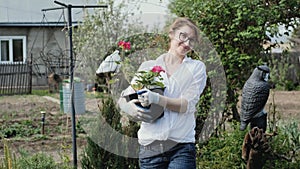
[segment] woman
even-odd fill
[[[199,31],[196,25],[189,18],[177,18],[171,26],[169,32],[170,46],[168,52],[160,56],[148,66],[160,66],[166,71],[161,73],[165,87],[164,96],[149,90],[139,91],[139,98],[131,101],[126,104],[119,105],[123,111],[129,114],[136,119],[143,121],[138,132],[138,138],[140,146],[140,168],[144,169],[149,168],[181,168],[183,169],[196,168],[195,132],[195,119],[196,105],[206,84],[206,69],[204,63],[198,60],[194,60],[186,56],[198,43],[199,35]],[[165,108],[163,116],[155,120],[151,119],[151,113],[148,109],[143,109],[135,105],[138,100],[144,107],[151,104],[157,104]]]

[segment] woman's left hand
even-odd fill
[[[138,99],[141,104],[141,105],[145,107],[148,106],[153,103],[156,104],[160,103],[159,102],[159,94],[151,91],[148,89],[143,89],[138,91],[137,90],[138,98]]]

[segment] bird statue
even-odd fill
[[[120,58],[119,52],[120,51],[116,50],[114,52],[105,58],[105,59],[100,65],[96,71],[96,74],[105,73],[113,73],[118,72],[121,66],[121,65],[117,63],[121,61],[121,56]]]
[[[105,59],[100,65],[96,71],[96,75],[100,78],[105,78],[105,82],[108,90],[111,90],[111,86],[110,82],[112,78],[112,73],[118,73],[120,70],[121,64],[118,63],[121,62],[121,58],[118,50],[115,50],[114,52],[105,58]]]
[[[257,127],[261,129],[265,132],[266,131],[267,123],[267,113],[264,109],[264,107],[268,99],[270,91],[270,86],[268,82],[270,71],[269,67],[265,65],[261,65],[261,66],[256,67],[251,75],[244,85],[243,88],[242,92],[241,111],[241,116],[240,120],[241,122],[240,126],[240,130],[244,131],[249,123],[251,128]]]

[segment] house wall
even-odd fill
[[[15,27],[0,27],[0,36],[26,36],[26,44],[27,48],[26,53],[27,61],[30,61],[32,55],[33,71],[32,86],[47,86],[47,77],[50,73],[65,74],[68,72],[68,67],[60,68],[60,67],[68,65],[68,38],[65,30],[63,30],[63,27],[19,27],[21,26]]]

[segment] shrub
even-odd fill
[[[225,168],[236,169],[241,169],[245,168],[245,161],[244,163],[241,157],[241,149],[244,137],[246,132],[242,131],[244,132],[239,131],[238,125],[234,125],[236,126],[233,126],[233,131],[227,132],[226,131],[219,133],[221,134],[216,137],[212,137],[207,143],[199,143],[198,145],[199,151],[198,149],[197,161],[198,167],[201,168],[219,169],[222,168],[227,169]]]
[[[4,157],[3,161],[1,158],[0,165],[0,169],[17,169],[17,167],[16,158],[14,154],[13,155],[10,149],[9,150],[9,145],[7,140],[5,139],[3,139],[2,142],[3,142],[4,152]]]
[[[229,132],[224,130],[218,137],[212,137],[207,143],[203,144],[198,144],[198,149],[197,163],[199,168],[204,168],[217,169],[221,168],[228,169],[246,169],[246,164],[241,157],[243,140],[245,135],[247,131],[239,131],[238,125],[233,125],[233,130]],[[300,138],[300,134],[297,123],[292,123],[288,125],[277,129],[277,135],[272,137],[269,142],[270,143],[271,151],[263,154],[263,158],[265,162],[263,169],[275,168],[286,169],[296,169],[300,167],[300,156],[299,152]]]
[[[94,132],[90,132],[96,134],[87,138],[87,145],[84,150],[81,161],[82,168],[87,169],[96,169],[103,168],[122,169],[138,168],[138,160],[136,159],[128,158],[120,156],[105,150],[98,144],[109,144],[112,142],[116,143],[111,148],[117,151],[122,151],[125,147],[119,147],[123,145],[117,144],[123,141],[119,140],[115,140],[116,136],[105,129],[102,129],[103,125],[98,123],[103,123],[103,119],[105,119],[107,124],[115,130],[123,134],[124,134],[121,127],[120,118],[121,116],[119,112],[116,108],[113,99],[111,97],[102,100],[102,104],[101,113],[102,117],[98,117],[97,124],[92,126],[98,126],[94,128]],[[129,128],[131,130],[126,130],[126,134],[135,137],[137,130],[136,124],[132,124]],[[97,132],[101,131],[101,135]]]
[[[37,153],[31,156],[27,156],[29,155],[26,153],[22,155],[21,158],[18,159],[18,164],[19,168],[26,169],[57,169],[59,168],[55,162],[52,156],[47,155],[43,153]]]
[[[294,122],[292,122],[288,124],[279,128],[277,132],[278,132],[278,135],[274,137],[272,141],[271,142],[272,152],[266,156],[267,161],[265,167],[266,169],[269,168],[293,169],[298,169],[300,166],[300,151],[299,153],[300,145],[300,133],[298,127],[298,123]]]

